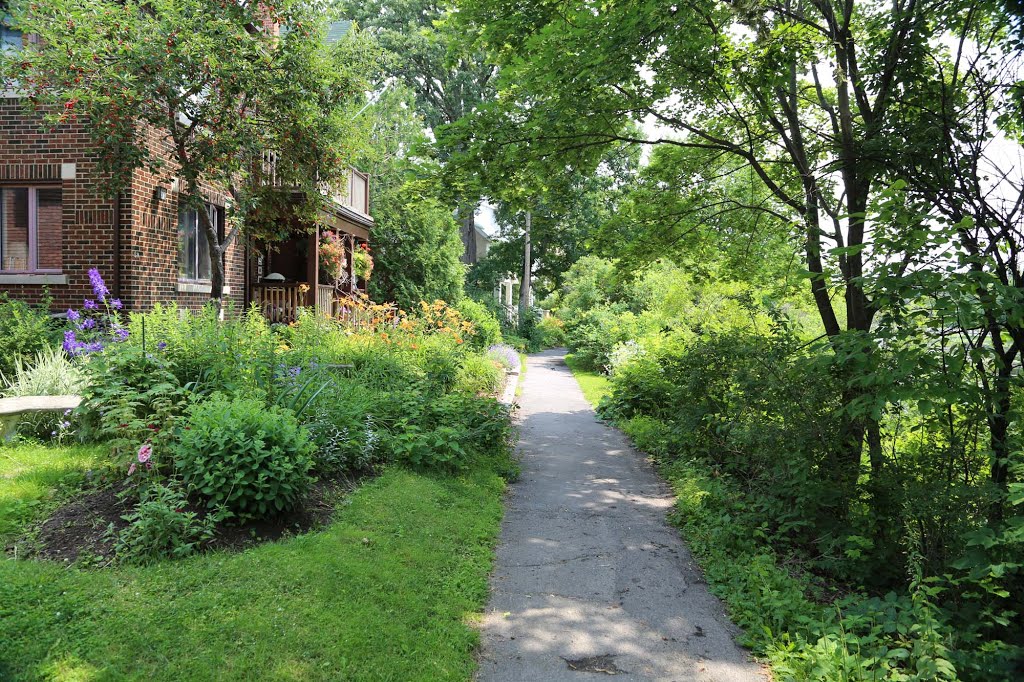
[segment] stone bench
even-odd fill
[[[35,396],[0,398],[0,431],[5,441],[11,441],[16,433],[18,420],[25,414],[37,412],[62,412],[77,408],[83,399],[79,396],[71,395],[63,395],[61,396]]]

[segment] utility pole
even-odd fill
[[[524,238],[524,259],[523,276],[520,289],[519,312],[519,322],[521,326],[530,314],[530,300],[532,280],[531,237],[532,215],[531,211],[527,209],[526,216]]]

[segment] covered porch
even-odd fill
[[[363,175],[354,190],[337,197],[320,212],[312,230],[298,224],[284,240],[270,242],[256,242],[249,265],[249,301],[258,307],[270,322],[287,324],[295,321],[301,309],[306,308],[326,317],[344,317],[353,300],[366,290],[367,277],[356,268],[354,254],[369,247],[369,231],[374,222],[368,213],[368,189],[366,179]]]

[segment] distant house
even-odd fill
[[[36,303],[49,296],[55,311],[79,306],[91,291],[87,270],[98,267],[116,297],[129,309],[146,310],[158,302],[175,302],[187,308],[199,308],[210,298],[210,253],[195,210],[180,208],[177,182],[167,183],[143,168],[134,173],[129,187],[117,197],[97,197],[90,183],[97,172],[95,149],[91,146],[85,123],[73,123],[45,132],[40,118],[27,115],[17,92],[0,92],[0,292]],[[369,241],[373,221],[369,211],[369,177],[353,169],[340,185],[330,189],[327,206],[312,225],[295,223],[289,238],[271,244],[236,240],[225,253],[225,299],[240,307],[256,302],[273,321],[289,321],[300,306],[314,307],[325,313],[334,313],[346,296],[366,286],[352,271],[352,252]],[[346,250],[345,266],[339,276],[326,277],[320,267],[320,235],[329,229]],[[228,198],[219,187],[205,186],[206,209],[223,231]],[[0,21],[0,49],[21,49],[22,35]],[[332,25],[329,39],[338,40],[349,29],[348,21]],[[268,183],[274,180],[274,157],[268,153],[264,165]],[[147,139],[154,150],[168,145],[154,130]],[[282,222],[295,220],[284,214]]]
[[[471,229],[465,226],[462,228],[462,236],[464,248],[462,259],[463,263],[471,265],[476,263],[486,257],[491,244],[492,240],[484,231],[481,225],[474,221]]]

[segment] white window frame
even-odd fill
[[[7,189],[28,189],[28,269],[7,269],[3,267],[2,239],[0,239],[0,274],[62,274],[62,268],[38,268],[38,191],[57,189],[62,191],[61,198],[61,204],[63,209],[64,200],[62,188],[53,186],[39,185],[34,186],[20,185],[0,185],[0,190]],[[63,242],[64,225],[61,220],[61,237]]]

